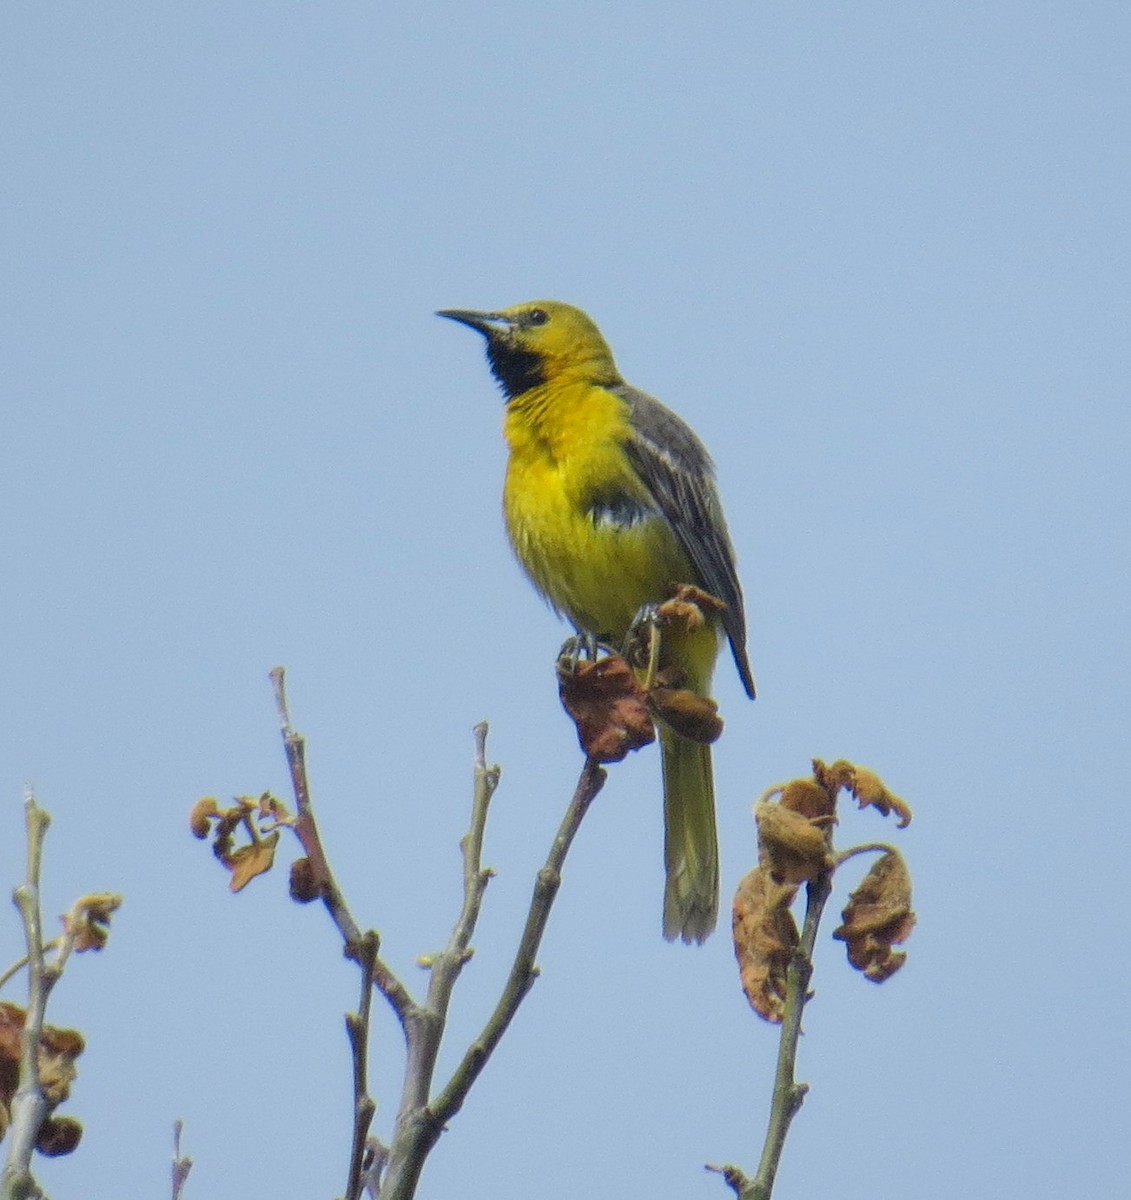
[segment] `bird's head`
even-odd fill
[[[556,301],[532,301],[494,312],[463,310],[441,310],[438,315],[461,322],[483,334],[487,342],[486,353],[492,371],[508,399],[553,380],[576,378],[605,385],[621,381],[612,354],[595,323],[581,309]]]

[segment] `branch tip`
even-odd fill
[[[486,770],[486,743],[489,725],[486,721],[481,721],[474,726],[473,731],[475,746],[475,765],[478,770]]]

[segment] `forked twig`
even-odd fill
[[[538,976],[535,960],[560,883],[565,860],[582,820],[606,779],[606,771],[592,759],[587,759],[568,807],[544,863],[538,873],[522,936],[499,1001],[477,1038],[469,1046],[445,1087],[429,1102],[430,1083],[443,1033],[447,998],[442,987],[438,997],[444,1007],[440,1011],[425,1005],[405,1024],[409,1052],[402,1101],[381,1191],[381,1200],[409,1200],[414,1195],[423,1164],[450,1119],[459,1111],[471,1089]],[[498,778],[484,779],[486,767],[482,754],[485,726],[477,727],[476,799],[471,833],[465,841],[465,889],[480,893],[486,879],[478,860],[482,823],[486,818],[486,794],[480,806],[480,787],[493,791]],[[465,890],[465,907],[446,954],[462,943],[456,935],[473,927],[463,924],[469,901]],[[448,961],[442,969],[459,971]]]

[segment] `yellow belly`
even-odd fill
[[[538,590],[581,631],[621,639],[641,606],[664,599],[672,583],[691,580],[692,570],[670,528],[658,517],[626,526],[596,520],[573,503],[558,472],[544,463],[516,468],[513,463],[506,482],[505,511],[508,531],[514,551]]]
[[[671,527],[659,514],[628,524],[593,517],[592,498],[603,491],[636,496],[646,504],[650,499],[624,455],[620,434],[625,418],[604,389],[589,389],[571,396],[553,396],[554,438],[546,437],[546,415],[539,426],[527,411],[508,412],[507,435],[511,448],[504,492],[506,526],[514,551],[537,589],[580,630],[620,643],[641,606],[666,599],[673,584],[699,582],[696,573]],[[662,662],[680,668],[692,688],[706,692],[720,641],[716,621],[695,633],[673,628],[664,631]]]

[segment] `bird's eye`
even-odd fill
[[[528,324],[538,326],[546,324],[549,319],[549,315],[544,309],[538,308],[533,308],[527,315],[527,320]]]

